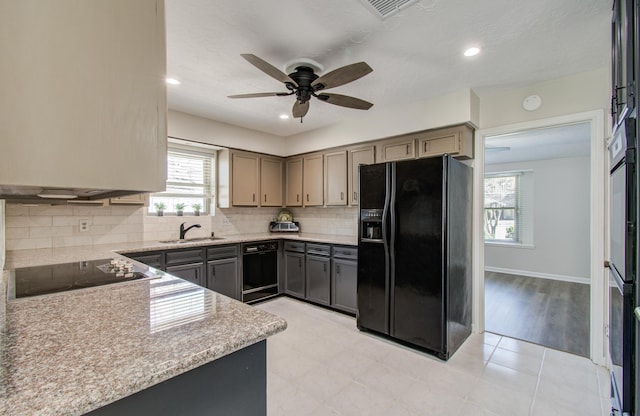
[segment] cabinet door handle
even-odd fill
[[[339,194],[341,195],[340,198],[341,202],[344,198],[344,193],[342,192]]]
[[[326,272],[327,270],[326,267],[326,263],[323,263],[323,272],[327,273]]]
[[[264,201],[266,204],[267,200],[267,196],[265,192],[264,197]]]
[[[212,272],[212,274],[215,278],[216,271],[215,266],[212,266],[211,270]]]
[[[406,147],[406,155],[409,155],[410,154],[409,150],[409,146],[411,145],[407,144]]]
[[[336,272],[339,276],[340,272],[340,265],[337,265],[336,268]]]
[[[357,200],[357,192],[353,192],[353,199],[356,200]]]
[[[300,202],[299,199],[300,195],[298,193],[296,196],[296,202]]]
[[[253,202],[255,202],[256,198],[255,197],[255,192],[254,194],[253,192],[252,197]]]
[[[307,202],[309,202],[309,195],[307,192],[306,197]]]
[[[428,142],[426,140],[424,143],[424,151],[426,154],[428,146]]]

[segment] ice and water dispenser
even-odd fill
[[[360,217],[361,223],[360,230],[360,238],[363,240],[375,240],[382,241],[382,209],[362,209]]]

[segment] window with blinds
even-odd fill
[[[175,214],[180,210],[186,215],[195,214],[197,210],[201,214],[209,214],[213,205],[215,195],[213,191],[215,182],[214,178],[215,166],[215,150],[192,146],[175,144],[170,142],[167,157],[167,183],[165,192],[155,193],[150,196],[149,213],[157,213],[159,204],[164,204],[164,214]]]
[[[521,181],[522,173],[509,172],[508,174],[489,174],[485,175],[484,184],[484,229],[485,241],[518,243],[522,243],[523,227],[523,217],[521,187]]]

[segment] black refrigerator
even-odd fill
[[[472,168],[447,155],[441,157],[359,166],[360,220],[359,225],[357,285],[357,325],[359,329],[379,333],[447,360],[471,333],[471,318]]]

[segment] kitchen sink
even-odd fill
[[[224,240],[224,238],[222,237],[200,237],[198,238],[190,238],[179,240],[181,239],[165,240],[160,240],[159,243],[170,244],[179,244],[197,242],[206,242],[211,241]]]

